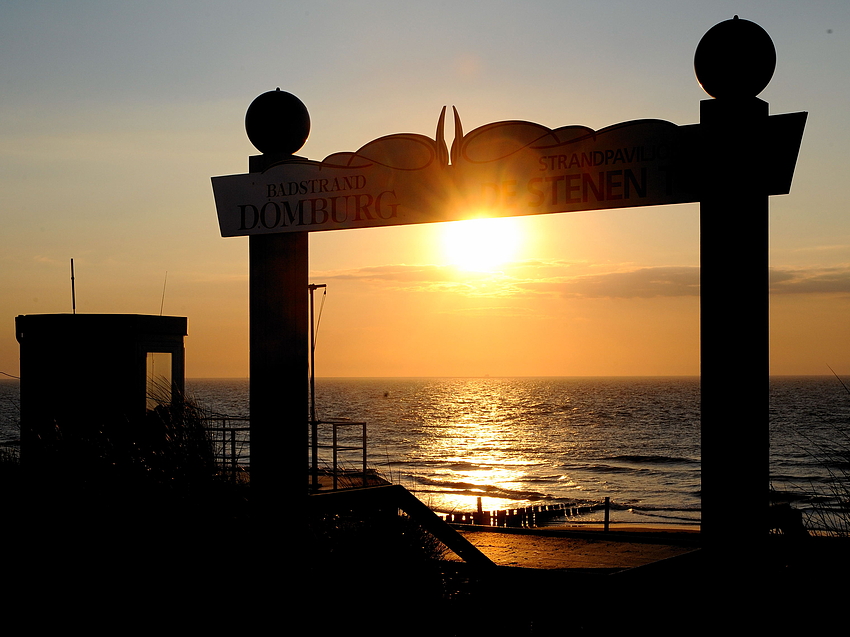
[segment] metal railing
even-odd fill
[[[235,483],[250,463],[250,453],[249,418],[245,417],[215,416],[206,417],[207,428],[213,442],[216,459],[223,473],[229,476]]]
[[[340,453],[362,452],[358,459],[362,464],[362,485],[367,487],[369,474],[367,470],[367,448],[366,423],[353,421],[346,419],[339,418],[316,421],[316,427],[311,427],[315,439],[311,441],[311,449],[331,449],[331,463],[330,472],[332,479],[332,490],[338,490],[341,476],[351,477],[351,472],[344,469],[340,466]],[[347,442],[341,445],[339,431],[343,427],[360,427],[360,443]],[[317,491],[320,487],[318,460],[314,452],[311,464],[312,488]],[[331,444],[323,444],[319,442],[317,433],[320,426],[331,425]]]
[[[318,462],[310,462],[312,488],[317,491],[320,487],[319,474],[330,475],[331,481],[330,487],[335,490],[358,483],[367,486],[375,471],[367,470],[367,450],[366,423],[340,418],[316,421],[317,428],[322,430],[322,440],[311,440],[311,447],[331,451],[325,455],[325,465],[330,455],[329,469],[320,471]],[[205,418],[207,430],[213,442],[215,457],[222,472],[235,482],[250,468],[250,418],[216,415]],[[360,431],[352,435],[341,435],[342,429],[350,427],[359,427]],[[360,470],[345,468],[359,465]],[[328,427],[330,431],[330,442],[327,441]],[[352,461],[351,454],[356,453],[356,460]]]

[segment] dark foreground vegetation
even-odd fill
[[[0,540],[3,551],[3,572],[12,592],[44,619],[102,627],[104,621],[122,632],[127,620],[143,625],[160,621],[164,615],[181,615],[191,611],[201,626],[206,620],[209,603],[240,578],[236,565],[239,530],[250,522],[247,486],[224,479],[217,469],[212,443],[204,427],[202,410],[187,400],[157,407],[136,421],[99,416],[56,424],[38,435],[37,446],[23,449],[20,458],[5,452],[0,458]],[[119,624],[111,623],[119,616],[126,620]]]

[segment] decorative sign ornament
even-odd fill
[[[763,28],[751,21],[739,19],[737,15],[732,19],[719,23],[710,29],[702,38],[696,50],[694,60],[695,73],[700,84],[709,95],[716,98],[740,98],[755,97],[767,86],[773,75],[776,64],[776,52],[771,38]]]
[[[294,117],[296,131],[292,136],[280,131],[281,124],[264,136],[248,126],[256,120],[273,121],[268,113],[257,116],[256,102],[273,103],[267,96],[294,96],[279,91],[262,94],[249,109],[245,124],[260,150],[271,148],[282,153],[281,160],[261,172],[211,178],[222,236],[331,230],[460,220],[480,216],[498,217],[695,202],[701,200],[699,172],[716,171],[722,183],[722,167],[700,165],[700,125],[679,126],[663,120],[637,120],[616,124],[597,131],[581,126],[566,126],[554,129],[522,120],[490,123],[463,134],[459,114],[454,110],[456,136],[450,155],[444,140],[445,106],[440,116],[434,139],[415,133],[394,134],[375,139],[354,152],[335,153],[318,162],[292,156],[309,133],[309,115],[284,97],[285,116]],[[805,112],[769,117],[765,156],[758,159],[768,176],[770,194],[788,193],[805,122]]]

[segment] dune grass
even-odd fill
[[[815,534],[833,537],[850,537],[850,422],[829,427],[829,434],[815,437],[798,429],[797,433],[805,442],[806,450],[812,457],[826,472],[826,479],[810,485],[811,496],[807,513],[804,520],[808,529]],[[838,375],[833,372],[837,381],[850,399],[850,387]]]

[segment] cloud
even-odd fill
[[[451,292],[471,296],[549,296],[599,298],[647,298],[663,296],[696,296],[699,292],[699,268],[686,266],[676,267],[636,268],[629,266],[595,266],[579,262],[529,260],[505,265],[499,272],[468,272],[449,266],[399,264],[364,268],[325,274],[323,279],[356,280],[386,285],[396,289]],[[610,271],[599,272],[602,267]]]
[[[456,269],[447,266],[425,265],[415,265],[397,264],[395,265],[374,266],[323,274],[324,279],[349,280],[382,281],[406,283],[448,281],[456,279]]]
[[[61,261],[55,258],[38,254],[40,255],[35,255],[31,258],[35,263],[53,265],[61,265],[63,266],[70,263],[70,261],[63,260]]]
[[[850,266],[845,265],[831,267],[787,269],[772,268],[770,272],[770,294],[850,294]]]
[[[532,318],[538,315],[534,308],[526,307],[496,306],[480,306],[482,307],[462,308],[454,308],[437,312],[440,314],[448,314],[458,316],[516,317],[527,318]]]
[[[639,298],[699,296],[699,266],[665,266],[642,268],[576,276],[563,281],[562,294],[567,297],[604,298]],[[769,273],[770,294],[850,294],[850,266],[842,265],[831,267],[789,269],[785,268],[770,268]],[[734,280],[730,280],[730,285],[734,285]]]
[[[452,293],[470,296],[505,297],[536,296],[554,296],[571,299],[586,298],[637,299],[685,297],[699,297],[700,283],[699,266],[674,266],[636,267],[632,264],[608,264],[596,265],[580,262],[530,260],[508,264],[496,272],[467,272],[451,266],[398,264],[322,273],[322,279],[360,281],[396,290]],[[850,265],[826,268],[771,268],[769,274],[770,294],[850,294]]]
[[[350,270],[322,273],[321,278],[328,280],[362,281],[394,290],[455,293],[470,296],[512,296],[522,292],[516,288],[516,281],[502,271],[494,272],[470,272],[461,270],[453,266],[395,264],[391,265],[367,267]]]
[[[699,296],[699,268],[695,266],[666,266],[664,267],[651,267],[573,277],[563,283],[561,294],[566,297],[605,298],[641,298]]]

